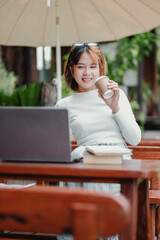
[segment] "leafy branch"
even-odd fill
[[[150,53],[153,49],[153,47],[156,41],[156,35],[151,32],[146,32],[146,33],[135,35],[131,37],[124,38],[118,41],[117,40],[117,45],[116,54],[113,59],[108,55],[104,54],[108,65],[108,72],[107,76],[111,79],[114,79],[117,83],[122,84],[123,82],[123,77],[126,71],[130,69],[134,71],[138,68],[138,63],[142,61],[144,56],[149,56]]]

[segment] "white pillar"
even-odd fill
[[[56,0],[56,7],[55,5],[56,9],[56,41],[57,39],[56,44],[56,68],[57,78],[56,76],[57,80],[57,100],[60,100],[62,97],[62,90],[61,73],[61,53],[60,36],[60,22],[59,11],[58,0]]]

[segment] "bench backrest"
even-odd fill
[[[128,148],[133,150],[133,154],[132,157],[133,159],[152,160],[160,160],[160,146],[128,146]]]
[[[137,145],[140,146],[160,146],[160,137],[159,139],[153,138],[152,139],[146,138],[142,138],[139,144]]]
[[[76,240],[93,240],[97,236],[106,237],[114,235],[122,231],[130,219],[130,206],[128,200],[123,196],[116,196],[104,193],[97,193],[81,188],[66,188],[42,186],[38,186],[26,189],[0,189],[0,230],[8,230],[24,232],[50,233],[57,234],[72,233]]]
[[[133,150],[133,153],[132,158],[135,159],[139,159],[148,160],[146,159],[160,160],[160,146],[154,146],[156,145],[150,146],[139,145],[137,146],[130,146],[129,144],[128,148]],[[72,141],[72,149],[73,151],[76,147],[77,149],[77,145],[76,141]]]

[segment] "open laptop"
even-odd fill
[[[65,109],[58,109],[51,107],[0,107],[0,160],[10,161],[47,162],[71,162],[71,152],[69,131],[68,116],[68,111]]]

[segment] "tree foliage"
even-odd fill
[[[104,54],[108,65],[108,71],[107,76],[111,79],[112,79],[118,83],[121,84],[123,83],[123,77],[126,71],[130,69],[132,70],[136,70],[138,66],[138,63],[142,61],[144,56],[149,56],[150,53],[153,49],[153,47],[156,41],[156,35],[151,32],[146,32],[146,33],[134,35],[134,36],[121,39],[121,40],[117,41],[117,47],[115,56],[111,59],[109,55]]]

